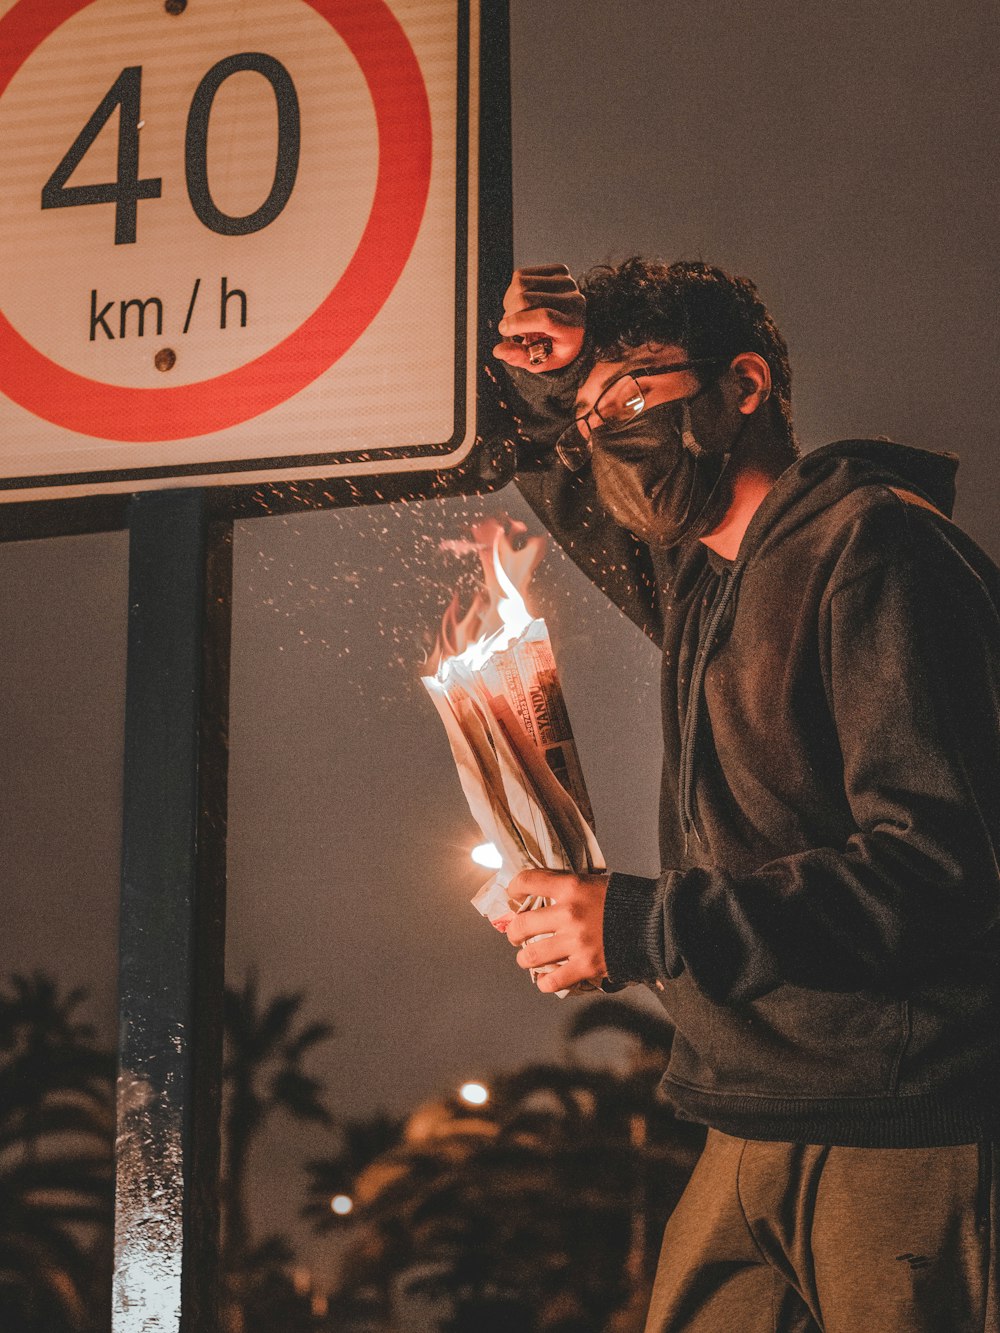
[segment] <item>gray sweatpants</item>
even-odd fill
[[[748,1141],[710,1131],[705,1150],[667,1226],[645,1333],[1000,1333],[997,1299],[997,1177],[994,1146],[977,1144],[927,1149],[863,1149]]]

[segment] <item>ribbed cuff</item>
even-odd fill
[[[658,960],[656,942],[662,932],[662,913],[659,909],[660,885],[657,880],[615,872],[610,875],[604,908],[603,929],[603,943],[608,976],[613,983],[654,982],[665,973],[661,948]]]
[[[534,372],[505,364],[506,373],[525,403],[531,406],[551,409],[556,405],[567,408],[571,417],[577,389],[584,379],[589,368],[581,354],[574,361],[563,367],[550,371]]]

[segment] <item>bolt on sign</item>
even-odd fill
[[[464,0],[0,0],[0,499],[25,500],[189,485],[240,484],[454,469],[470,455],[476,432],[479,230],[480,6]]]

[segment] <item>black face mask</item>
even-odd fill
[[[593,433],[591,461],[598,497],[615,521],[651,546],[670,547],[704,534],[719,522],[732,497],[726,476],[733,450],[750,418],[745,418],[729,441],[699,440],[692,426],[691,400],[656,405],[643,412],[634,422],[617,429],[601,428]]]

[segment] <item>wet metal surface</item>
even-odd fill
[[[128,1071],[120,1072],[118,1084],[119,1110],[117,1145],[117,1181],[115,1230],[114,1333],[142,1333],[180,1328],[183,1239],[183,1156],[181,1114],[165,1094],[156,1095],[149,1082]]]
[[[224,914],[229,618],[231,578],[231,525],[210,521],[203,491],[164,491],[135,496],[130,505],[128,665],[127,669],[119,980],[120,1023],[113,1333],[207,1333],[215,1328],[217,1229],[218,1098],[221,1058],[222,923]]]

